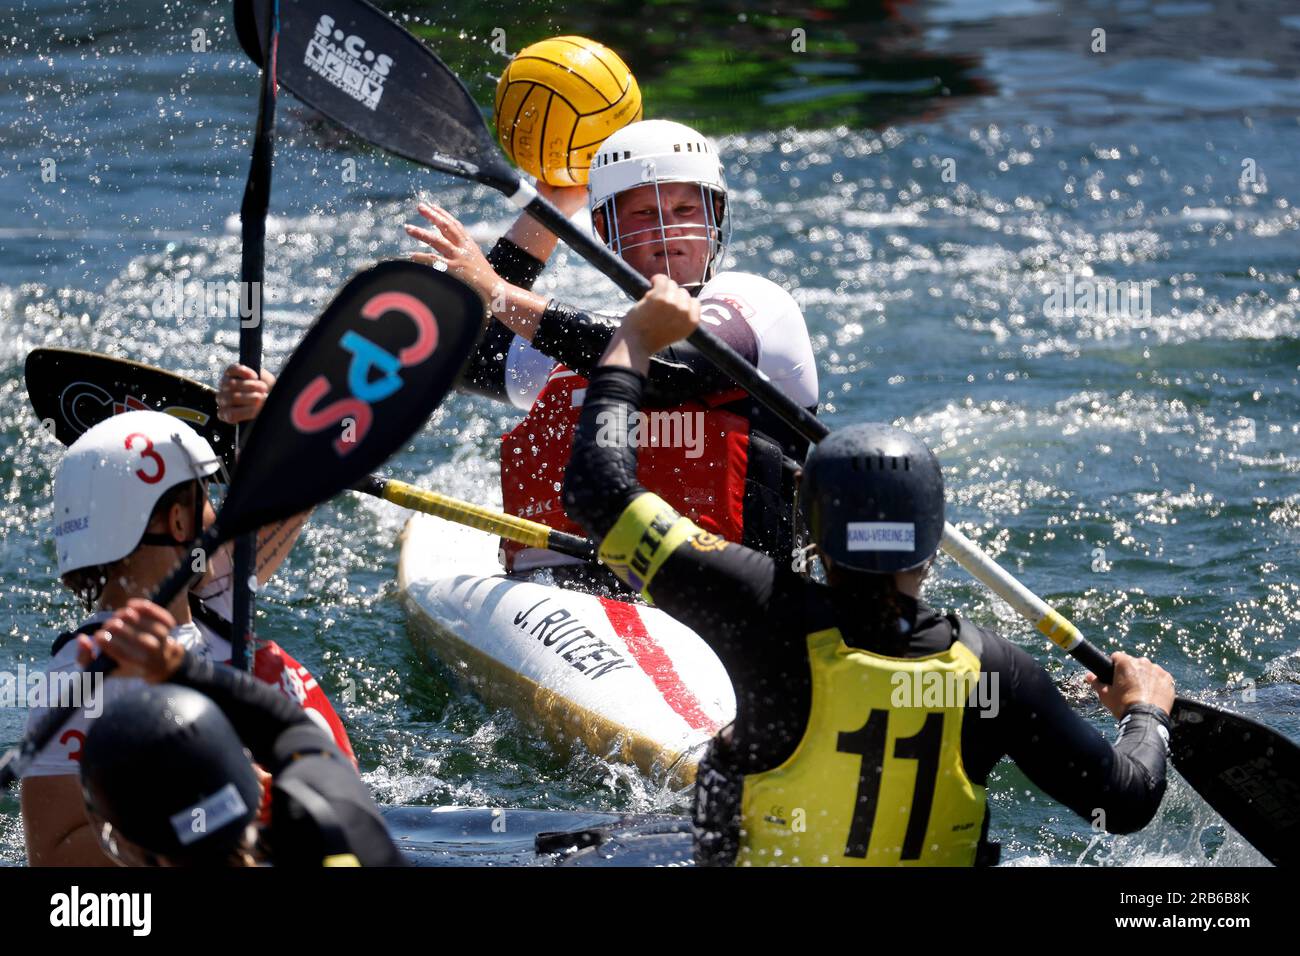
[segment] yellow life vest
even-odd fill
[[[978,655],[957,640],[943,653],[912,659],[886,657],[846,645],[836,627],[810,634],[806,639],[812,678],[811,712],[804,735],[794,753],[780,767],[743,777],[740,841],[735,865],[971,866],[975,861],[986,810],[986,791],[968,778],[961,762],[961,733],[967,698],[980,674]]]

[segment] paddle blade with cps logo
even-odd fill
[[[222,512],[238,517],[221,531],[231,537],[319,504],[385,462],[426,420],[455,383],[477,341],[485,316],[484,302],[467,285],[445,273],[408,261],[388,261],[356,275],[338,294],[300,344],[279,377],[248,436]]]

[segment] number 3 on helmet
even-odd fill
[[[85,568],[108,564],[131,554],[140,544],[155,505],[165,492],[182,483],[210,476],[220,470],[220,460],[208,442],[182,420],[161,412],[138,410],[110,417],[85,432],[67,450],[55,477],[53,531],[60,575]]]

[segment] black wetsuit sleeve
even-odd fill
[[[246,673],[186,653],[170,682],[197,690],[209,698],[222,710],[255,760],[272,772],[284,739],[308,741],[317,749],[327,745],[337,751],[337,746],[329,735],[311,720],[304,710],[271,686]]]
[[[1070,707],[1045,670],[1023,649],[986,630],[980,668],[988,675],[997,675],[998,715],[988,719],[969,712],[963,728],[963,759],[974,778],[981,780],[1003,754],[1008,755],[1034,784],[1089,822],[1096,820],[1107,832],[1128,834],[1144,827],[1157,812],[1166,787],[1168,715],[1152,705],[1131,707],[1121,724],[1120,737],[1113,745]]]
[[[350,852],[365,866],[404,865],[404,860],[389,835],[383,819],[360,776],[329,734],[309,717],[306,711],[272,687],[244,672],[186,654],[171,682],[201,692],[219,706],[254,759],[273,775],[271,849],[276,865],[301,864],[319,866],[326,856]],[[314,813],[306,812],[292,790],[324,810]],[[328,819],[330,833],[321,833],[320,818]],[[294,786],[295,780],[307,790]]]
[[[458,385],[461,390],[503,402],[509,401],[506,385],[507,363],[509,352],[515,333],[495,318],[492,318],[472,354]]]
[[[616,561],[608,562],[614,571],[653,600],[654,604],[702,634],[731,673],[738,675],[763,666],[756,636],[765,632],[758,625],[770,609],[774,596],[775,564],[768,556],[709,534],[670,510],[668,515],[650,513],[644,503],[655,500],[638,481],[636,450],[626,439],[632,412],[640,408],[645,377],[626,368],[599,367],[592,373],[562,492],[567,513],[605,546],[615,547],[617,538],[637,541],[651,570],[637,573],[635,560],[630,568]],[[621,423],[623,440],[612,440],[600,431],[611,422]],[[662,534],[665,519],[676,529]]]
[[[534,347],[586,377],[590,376],[618,326],[620,320],[591,314],[552,299],[544,312],[533,340]],[[691,399],[717,392],[733,384],[730,379],[688,342],[680,342],[652,356],[644,398],[645,404],[652,407],[673,407]],[[747,324],[738,321],[721,326],[724,338],[749,364],[758,365],[757,339]]]
[[[530,290],[545,267],[545,261],[536,258],[506,237],[501,237],[489,252],[486,258],[495,271],[506,283]]]
[[[637,476],[637,452],[628,441],[610,441],[600,434],[601,424],[610,416],[621,423],[639,406],[646,378],[633,370],[603,365],[592,372],[576,432],[563,490],[563,499],[566,513],[581,525],[598,541],[608,534],[628,506],[645,491]]]
[[[509,401],[506,385],[507,358],[515,333],[493,317],[470,358],[459,384],[462,390],[504,402]],[[487,255],[487,259],[499,276],[507,283],[530,290],[545,267],[545,262],[534,257],[507,238],[501,237]]]

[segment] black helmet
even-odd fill
[[[108,705],[87,736],[81,756],[81,786],[88,811],[145,851],[187,864],[223,864],[236,847],[259,808],[262,788],[235,729],[217,705],[195,690],[165,683],[137,690]],[[114,856],[111,834],[100,833],[101,843]]]
[[[944,528],[944,491],[940,465],[931,451],[911,433],[879,423],[853,425],[832,433],[813,449],[803,468],[799,505],[813,541],[836,566],[865,572],[885,574],[917,568],[936,554]]]

